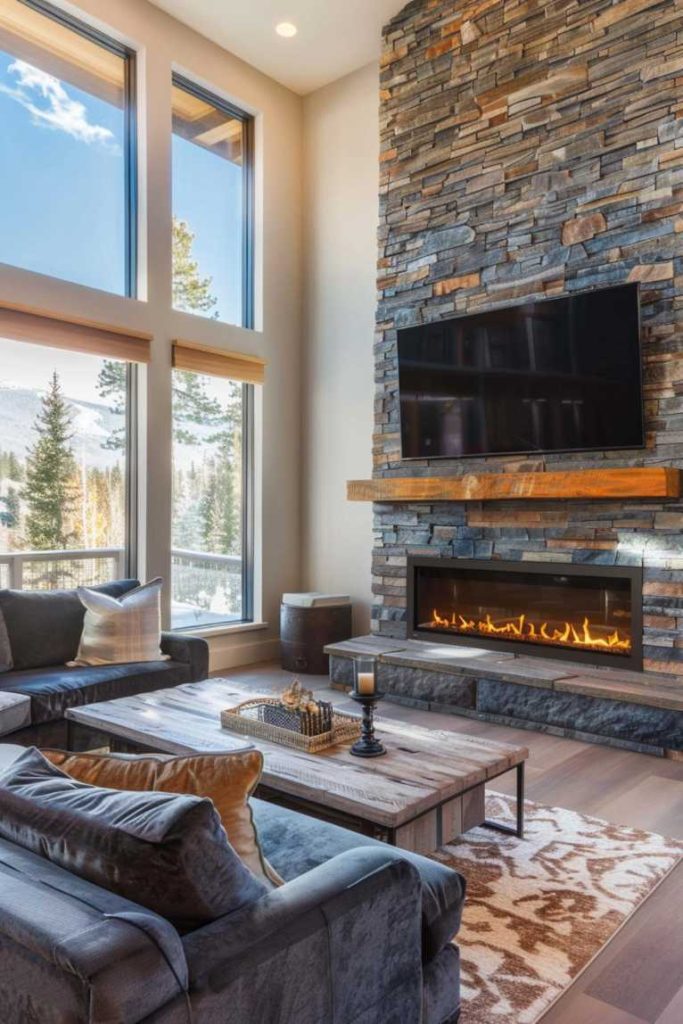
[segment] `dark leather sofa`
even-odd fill
[[[3,737],[6,741],[32,746],[84,749],[100,744],[97,736],[78,727],[68,727],[64,715],[68,708],[202,680],[208,676],[208,645],[203,639],[182,634],[162,633],[161,652],[169,656],[168,660],[89,667],[68,667],[67,663],[76,657],[84,618],[84,609],[75,590],[53,591],[23,591],[1,590],[0,595],[0,612],[4,620],[12,653],[13,666],[10,671],[0,673],[0,692],[20,694],[30,698],[30,725]],[[116,581],[93,588],[118,598],[140,584],[138,580]]]

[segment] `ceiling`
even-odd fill
[[[405,5],[406,0],[151,0],[157,6],[294,91],[304,95],[377,59],[380,52],[382,26]],[[275,27],[281,21],[297,25],[298,34],[289,40],[276,34]]]

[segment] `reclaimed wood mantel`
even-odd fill
[[[425,477],[398,477],[347,481],[347,498],[352,501],[393,502],[478,501],[565,499],[601,500],[606,499],[680,498],[681,494],[681,470],[667,467],[632,467],[628,468],[579,470],[564,472],[524,472],[467,474],[459,476]]]

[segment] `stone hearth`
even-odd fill
[[[426,709],[456,714],[660,755],[683,758],[683,683],[668,675],[594,668],[580,669],[563,662],[413,640],[395,641],[373,635],[327,646],[326,651],[330,656],[330,674],[333,687],[347,689],[353,684],[353,656],[371,653],[377,660],[378,686],[395,702]]]

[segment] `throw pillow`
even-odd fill
[[[248,870],[227,841],[216,810],[208,799],[157,792],[147,793],[120,791],[95,787],[75,781],[47,761],[35,748],[31,748],[0,774],[0,836],[43,857],[78,876],[141,905],[167,919],[181,932],[198,928],[261,898],[268,890]]]
[[[8,634],[3,613],[0,607],[0,673],[4,673],[11,670],[13,665],[11,648]]]
[[[78,666],[89,666],[166,660],[168,656],[160,652],[161,630],[160,599],[163,582],[161,578],[157,578],[117,598],[86,588],[78,588],[77,593],[86,610],[80,644],[76,658],[70,664]]]
[[[75,590],[35,591],[0,590],[0,610],[9,636],[14,670],[19,670],[64,665],[75,657],[82,632],[85,610]],[[138,580],[121,580],[91,588],[98,592],[117,597],[139,586]]]
[[[269,888],[283,884],[282,879],[263,856],[249,801],[260,779],[264,758],[259,750],[183,755],[141,755],[78,753],[50,750],[41,751],[47,759],[71,777],[85,783],[110,789],[134,791],[156,791],[198,796],[211,799],[219,815],[231,846],[251,871]]]

